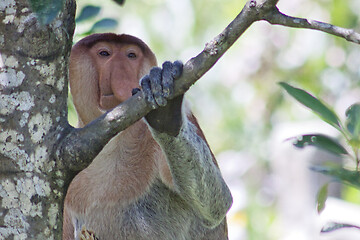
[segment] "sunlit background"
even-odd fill
[[[247,31],[207,74],[190,89],[187,96],[211,146],[216,155],[224,177],[232,191],[234,202],[228,216],[229,240],[351,240],[360,239],[360,230],[348,228],[325,234],[320,233],[322,226],[331,221],[360,225],[360,193],[356,189],[335,183],[330,183],[330,197],[323,212],[319,215],[316,211],[316,194],[323,184],[332,180],[310,170],[308,166],[321,164],[328,161],[339,162],[344,161],[322,151],[310,147],[303,150],[296,149],[287,138],[306,133],[324,133],[338,138],[336,131],[321,121],[316,116],[289,97],[277,83],[283,81],[304,89],[324,99],[343,118],[346,108],[360,99],[360,46],[317,31],[293,29],[271,25],[265,22],[258,22],[251,26]],[[131,34],[144,40],[156,54],[159,62],[179,59],[185,62],[199,53],[209,41],[223,30],[236,16],[244,6],[245,0],[127,0],[123,8],[108,0],[78,0],[78,13],[86,4],[101,7],[99,14],[91,19],[79,22],[76,29],[75,43],[90,30],[94,23],[104,18],[114,19],[119,24],[114,28],[97,30]],[[342,27],[360,30],[360,0],[280,0],[279,10],[289,15],[325,21]],[[69,121],[76,125],[76,114],[69,104]]]

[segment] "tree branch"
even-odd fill
[[[63,136],[57,148],[55,156],[64,163],[65,166],[71,170],[78,171],[90,164],[93,158],[98,154],[108,141],[118,133],[131,125],[140,119],[152,110],[146,103],[142,91],[138,93],[81,129],[77,129],[69,127],[63,131]],[[259,20],[256,8],[253,3],[255,1],[249,1],[245,6],[237,17],[226,27],[224,31],[214,38],[213,40],[206,44],[204,50],[198,55],[185,63],[182,76],[176,81],[174,91],[176,96],[185,93],[200,77],[204,75],[247,29],[253,22]]]
[[[317,30],[331,34],[345,39],[348,41],[355,43],[360,44],[360,34],[355,31],[356,30],[343,28],[331,24],[313,20],[310,20],[302,18],[292,17],[284,14],[279,11],[278,8],[274,8],[273,11],[264,16],[263,20],[267,20],[270,24],[279,25],[296,28],[301,28]]]
[[[330,24],[298,18],[291,17],[281,13],[276,6],[279,0],[253,0],[248,1],[238,16],[226,27],[224,31],[214,38],[213,40],[206,44],[204,50],[198,55],[185,63],[182,77],[175,82],[175,96],[185,93],[197,80],[207,72],[247,29],[253,23],[260,20],[265,20],[272,24],[298,28],[305,28],[318,30],[342,37],[348,40],[356,43],[360,43],[360,35],[353,30],[337,27]],[[76,129],[69,127],[64,130],[62,137],[56,151],[56,157],[66,166],[71,170],[77,171],[81,170],[91,163],[92,159],[98,154],[110,139],[149,113],[151,109],[146,103],[142,92],[139,92],[112,110],[100,117],[81,129]]]

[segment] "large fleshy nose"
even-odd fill
[[[132,95],[131,92],[133,88],[138,87],[138,77],[136,74],[136,69],[133,69],[133,66],[129,64],[114,64],[113,67],[114,70],[111,73],[111,78],[110,76],[111,84],[111,88],[113,93],[115,97],[118,101],[122,102],[128,99]]]
[[[113,108],[130,97],[132,89],[138,87],[138,80],[137,71],[128,59],[124,58],[115,55],[104,65],[103,71],[100,75],[99,83],[100,93],[100,107],[106,110]]]

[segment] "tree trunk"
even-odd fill
[[[46,26],[40,25],[35,15],[30,9],[27,0],[1,0],[0,5],[0,151],[0,239],[61,239],[62,217],[62,207],[64,196],[64,183],[67,176],[62,172],[63,167],[61,163],[55,161],[54,150],[59,137],[69,127],[67,121],[68,63],[69,54],[71,49],[76,5],[74,0],[66,0],[63,9],[52,23]]]

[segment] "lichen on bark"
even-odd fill
[[[56,162],[53,156],[53,150],[60,135],[67,126],[67,97],[68,59],[71,47],[74,27],[75,0],[66,0],[63,10],[50,25],[41,25],[29,7],[27,0],[2,0],[0,4],[0,239],[61,239],[61,212],[64,193],[64,175],[61,170],[62,165]]]

